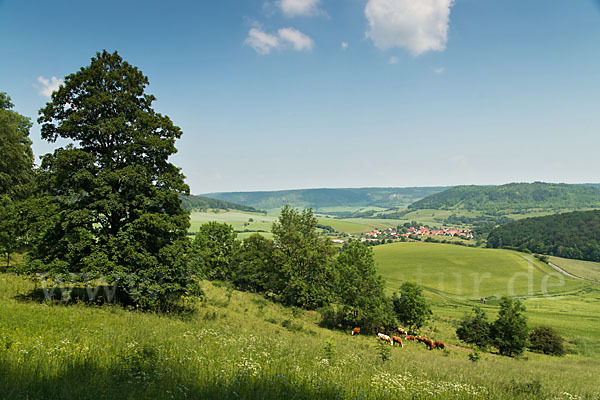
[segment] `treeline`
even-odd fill
[[[505,216],[481,215],[470,217],[462,215],[452,214],[444,221],[448,224],[457,225],[467,225],[476,227],[480,226],[493,225],[493,226],[505,224],[514,221],[510,218]]]
[[[329,239],[320,237],[317,231],[318,223],[311,210],[298,211],[290,206],[284,206],[279,219],[272,227],[273,241],[258,234],[252,235],[241,242],[236,239],[236,234],[230,225],[214,222],[202,225],[194,240],[195,268],[198,274],[206,279],[226,281],[240,290],[261,293],[275,301],[286,305],[312,310],[319,309],[323,317],[323,325],[331,328],[340,327],[361,327],[366,329],[379,328],[390,329],[396,326],[399,313],[404,307],[394,305],[393,300],[385,295],[385,286],[383,278],[377,274],[372,249],[357,241],[348,244],[338,251]]]
[[[600,189],[592,186],[535,182],[533,183],[514,183],[498,186],[458,186],[439,193],[433,194],[410,205],[409,210],[422,209],[463,210],[474,211],[493,216],[500,216],[515,213],[526,213],[536,209],[558,210],[596,208],[600,207]]]
[[[600,261],[600,210],[575,212],[526,219],[517,221],[495,228],[488,236],[488,247],[497,248],[513,248],[530,251],[536,253],[552,255],[560,257],[592,261]]]
[[[279,208],[288,205],[299,208],[312,208],[318,211],[320,208],[341,206],[362,207],[374,206],[386,208],[404,207],[418,200],[446,189],[446,187],[411,187],[409,188],[341,188],[331,189],[327,188],[274,191],[213,193],[205,194],[206,196],[246,205],[262,209],[270,209]]]
[[[253,207],[248,206],[217,199],[207,197],[192,195],[181,195],[180,198],[182,207],[189,211],[205,211],[210,209],[231,210],[238,210],[248,212],[265,213],[264,211],[258,210]]]

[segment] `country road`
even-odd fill
[[[550,262],[548,262],[548,265],[557,271],[569,277],[576,279],[586,281],[590,281],[587,279],[583,278],[573,275],[561,268]]]

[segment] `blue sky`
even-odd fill
[[[172,161],[183,169],[193,193],[323,187],[410,186],[473,184],[500,184],[515,181],[600,182],[600,2],[595,0],[417,0],[335,0],[103,1],[50,1],[0,0],[0,90],[9,93],[19,112],[35,119],[53,85],[88,63],[98,50],[115,51],[150,77],[149,92],[157,96],[156,110],[169,116],[184,132]],[[37,157],[52,150],[54,145],[41,141],[37,124],[31,132]]]

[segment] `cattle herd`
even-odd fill
[[[409,335],[405,330],[401,328],[397,328],[394,333],[401,335],[404,335],[404,341],[416,341],[420,343],[424,343],[426,347],[430,350],[437,349],[445,350],[446,346],[445,342],[435,341],[430,339],[426,337]],[[404,345],[401,336],[393,335],[395,336],[390,336],[384,333],[379,333],[378,331],[377,335],[378,339],[386,342],[393,346],[397,343],[400,347],[404,347]],[[360,334],[360,328],[357,327],[352,330],[351,334],[352,336]]]

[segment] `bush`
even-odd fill
[[[491,325],[491,336],[494,344],[502,355],[513,356],[521,354],[527,345],[528,333],[528,329],[525,316],[521,314],[526,310],[521,302],[505,296],[501,301],[498,319]]]
[[[415,282],[404,282],[400,288],[401,294],[400,298],[396,293],[393,294],[392,299],[393,308],[399,322],[403,323],[411,331],[419,330],[431,316],[432,312],[428,303],[423,293],[423,288]]]
[[[479,307],[474,307],[471,315],[465,315],[456,331],[458,338],[462,341],[469,344],[473,344],[482,349],[485,350],[490,343],[490,325],[487,319],[487,316],[484,310]]]
[[[562,337],[552,328],[547,326],[538,326],[529,335],[530,344],[529,348],[533,351],[551,355],[561,356],[565,354],[564,342]]]

